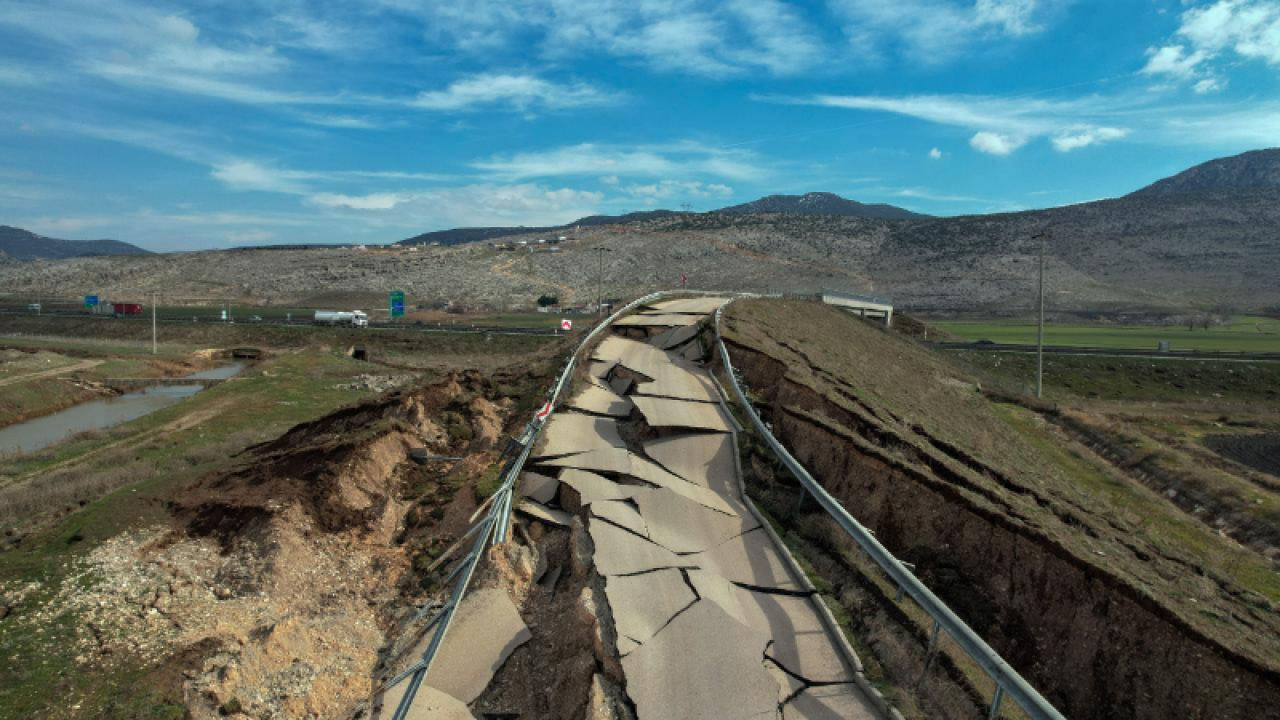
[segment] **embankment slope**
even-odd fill
[[[1240,548],[1145,488],[1108,473],[1067,452],[1020,409],[990,402],[966,374],[911,341],[820,304],[780,301],[742,301],[726,312],[725,335],[732,355],[777,434],[803,464],[898,556],[916,565],[918,575],[1071,718],[1258,717],[1258,709],[1280,707],[1280,627],[1276,572],[1261,556]]]

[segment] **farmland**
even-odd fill
[[[1156,350],[1160,341],[1168,341],[1171,350],[1190,350],[1244,352],[1280,352],[1280,320],[1261,316],[1238,316],[1223,324],[1211,324],[1207,330],[1199,323],[1192,329],[1185,323],[1155,324],[1110,324],[1071,322],[1065,323],[1047,322],[1045,332],[1045,345]],[[994,320],[935,320],[931,325],[957,339],[975,342],[984,340],[1004,344],[1032,344],[1036,342],[1037,326],[1032,318]]]

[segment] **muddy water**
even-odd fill
[[[8,427],[0,430],[0,456],[34,452],[62,441],[72,435],[90,430],[103,429],[139,418],[182,401],[205,389],[201,384],[150,387],[140,391],[78,405],[57,413]],[[236,362],[228,365],[193,373],[182,378],[213,380],[234,377],[244,369],[245,363]]]

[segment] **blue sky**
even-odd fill
[[[1019,210],[1113,197],[1213,157],[1280,144],[1280,3],[1276,0],[833,0],[805,3],[776,0],[578,0],[151,2],[136,0],[0,0],[0,221],[56,237],[124,239],[158,251],[290,242],[389,242],[429,230],[460,226],[558,224],[585,215],[661,207],[706,210],[770,194],[821,191],[943,215]]]

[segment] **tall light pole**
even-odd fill
[[[157,354],[157,293],[153,292],[152,304],[153,308],[152,318],[153,322],[152,327],[153,355]]]
[[[599,260],[597,282],[597,312],[603,314],[602,294],[603,278],[603,258],[605,252],[612,252],[612,249],[601,246],[598,246],[591,249],[597,253]]]
[[[1045,231],[1032,236],[1031,240],[1040,239],[1038,297],[1037,362],[1035,395],[1038,400],[1042,398],[1043,385],[1042,381],[1043,375],[1043,355],[1045,308],[1044,282],[1046,245],[1049,233]]]

